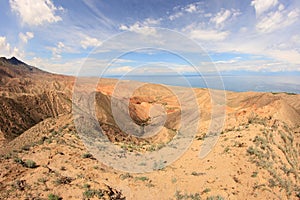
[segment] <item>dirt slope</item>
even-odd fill
[[[0,153],[0,199],[49,199],[57,197],[65,199],[214,199],[300,199],[300,185],[299,181],[300,165],[300,95],[280,93],[234,92],[226,92],[226,121],[216,147],[202,160],[198,156],[209,126],[212,106],[210,94],[207,89],[194,89],[200,115],[200,123],[194,140],[184,155],[167,167],[148,173],[128,173],[116,170],[104,164],[89,153],[75,127],[71,105],[74,78],[46,73],[42,72],[15,59],[10,60],[2,58],[0,64],[0,97],[0,139],[3,143]],[[95,92],[95,105],[98,122],[110,141],[128,151],[138,154],[158,150],[166,143],[173,139],[180,124],[180,103],[169,87],[152,84],[147,84],[137,89],[128,99],[129,104],[128,113],[135,123],[146,127],[154,119],[150,109],[157,104],[163,109],[167,117],[163,129],[159,134],[145,139],[133,136],[120,129],[115,121],[111,108],[112,98],[124,98],[120,93],[113,97],[114,87],[118,80],[102,79]],[[126,81],[122,87],[129,88],[137,82]],[[88,83],[85,87],[91,87]]]

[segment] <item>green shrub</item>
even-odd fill
[[[17,157],[15,158],[14,159],[15,162],[23,165],[24,163],[22,159]]]
[[[31,160],[26,160],[24,164],[25,167],[30,168],[36,168],[37,166],[35,162]]]
[[[47,181],[47,179],[45,178],[40,178],[39,177],[38,182],[44,183],[44,185]]]
[[[57,185],[66,184],[67,184],[71,183],[73,179],[69,177],[63,176],[58,178],[53,182]]]
[[[84,199],[85,198],[89,198],[87,199],[92,198],[95,196],[99,198],[99,199],[103,199],[102,198],[104,195],[104,191],[100,189],[99,190],[91,189],[87,189],[87,190],[83,192]]]
[[[180,191],[176,191],[175,195],[175,199],[178,200],[185,200],[189,199],[194,200],[201,200],[200,194],[198,193],[193,194],[189,194],[185,193],[186,194],[181,194],[181,193]]]
[[[149,180],[149,178],[144,176],[140,177],[136,177],[135,180],[138,180],[145,181]]]
[[[121,174],[120,177],[121,180],[124,180],[128,178],[132,178],[132,176],[128,173],[124,174]]]
[[[86,153],[82,155],[82,158],[92,158],[93,157],[92,154],[88,153]]]
[[[207,197],[207,200],[224,200],[224,198],[222,196],[218,195],[217,196],[213,196]]]
[[[203,193],[207,193],[211,191],[211,189],[207,188],[203,190]]]
[[[10,159],[12,156],[10,153],[8,154],[3,155],[3,158],[6,159]]]
[[[51,194],[48,195],[48,200],[61,200],[62,198],[56,195],[51,193]]]
[[[258,173],[259,172],[254,171],[256,172],[252,172],[254,173],[250,176],[253,178],[257,177]]]

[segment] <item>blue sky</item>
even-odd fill
[[[281,72],[300,71],[300,1],[294,0],[209,0],[205,1],[141,0],[112,0],[108,1],[94,0],[71,1],[67,0],[0,0],[0,56],[10,57],[15,56],[30,64],[52,72],[68,74],[76,74],[82,66],[92,69],[87,73],[93,73],[94,68],[109,63],[107,55],[117,55],[123,52],[118,47],[132,47],[150,38],[170,38],[176,36],[167,31],[159,32],[156,28],[163,28],[174,31],[199,45],[209,55],[219,71],[227,71]],[[154,72],[167,66],[184,73],[193,72],[189,63],[167,51],[143,49],[128,53],[118,58],[110,68],[109,73],[114,74],[128,73],[136,67],[150,62],[149,69],[157,62]],[[133,41],[117,44],[113,47],[107,47],[107,41],[119,36],[125,32],[142,35]],[[199,53],[185,46],[185,41],[173,39],[172,49],[179,49],[182,54],[196,58]],[[199,65],[205,65],[204,61],[199,60]],[[86,61],[87,56],[92,58]]]

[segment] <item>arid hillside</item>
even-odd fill
[[[73,93],[75,78],[44,72],[15,58],[0,58],[0,145],[0,199],[167,199],[205,199],[210,200],[219,199],[300,199],[300,95],[287,93],[226,92],[226,105],[217,109],[224,109],[226,114],[224,126],[215,146],[205,158],[199,159],[199,153],[203,143],[209,136],[208,129],[211,122],[212,108],[211,92],[207,89],[192,89],[195,99],[195,103],[186,96],[186,88],[175,87],[153,84],[144,84],[136,89],[128,98],[126,91],[139,83],[132,81],[120,81],[112,79],[101,79],[95,89],[91,91],[89,82],[92,78],[86,78],[86,83],[79,87],[80,92],[92,93],[92,98],[81,98],[80,101],[88,103],[91,99],[93,110],[88,112],[95,113],[96,121],[109,141],[124,152],[130,152],[140,155],[161,150],[175,138],[176,138],[185,119],[191,124],[199,123],[193,141],[184,154],[168,166],[146,173],[132,173],[115,169],[101,161],[101,157],[94,155],[88,149],[83,135],[78,132],[78,124],[74,110],[87,111],[78,107],[72,109]],[[187,99],[191,110],[187,114],[182,111],[182,104],[171,90],[176,90]],[[161,121],[162,114],[164,122],[157,133],[148,137],[141,137],[152,125]],[[192,117],[196,107],[200,114],[199,118]],[[122,115],[127,112],[130,117],[130,122]],[[113,108],[119,112],[118,116],[113,112]],[[115,87],[118,83],[119,89]]]
[[[1,130],[2,138],[9,140],[11,140],[18,136],[33,126],[45,119],[51,117],[56,117],[61,114],[71,112],[71,101],[70,103],[72,88],[72,82],[73,78],[65,76],[51,74],[40,70],[32,66],[30,66],[20,61],[13,57],[12,59],[0,58],[0,96],[1,100],[0,117]]]

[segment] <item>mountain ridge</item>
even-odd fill
[[[75,77],[57,75],[37,70],[28,70],[21,60],[15,64],[0,61],[0,133],[1,146],[0,151],[0,199],[24,199],[45,198],[53,193],[64,199],[92,199],[101,194],[103,199],[200,199],[276,199],[296,199],[300,197],[299,179],[300,141],[300,95],[283,93],[237,92],[226,91],[226,117],[224,126],[216,145],[204,160],[198,158],[200,148],[207,134],[211,120],[212,101],[209,89],[189,88],[194,91],[200,114],[199,125],[192,143],[183,156],[167,167],[157,171],[139,174],[122,172],[104,164],[89,152],[76,128],[72,108]],[[157,151],[175,137],[180,123],[180,103],[177,96],[171,92],[172,86],[153,84],[145,84],[134,91],[131,97],[122,97],[128,89],[137,82],[112,79],[101,79],[95,89],[95,110],[98,123],[109,140],[124,151],[140,154]],[[139,138],[120,129],[111,110],[112,100],[122,100],[126,98],[130,101],[128,111],[132,120],[140,126],[148,126],[155,118],[149,113],[159,106],[166,112],[166,122],[160,132],[152,137]],[[91,90],[90,78],[86,78],[85,84],[79,86],[80,91],[87,92]],[[120,93],[113,95],[117,83],[121,85]],[[124,112],[124,107],[120,106],[116,109]],[[176,87],[185,92],[186,88]],[[1,74],[1,69],[9,73]],[[33,161],[37,164],[28,166]]]

